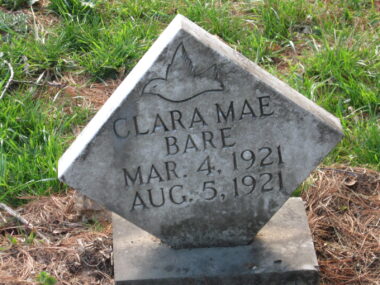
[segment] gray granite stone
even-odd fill
[[[291,198],[284,205],[260,231],[251,245],[231,247],[185,249],[173,249],[162,243],[155,237],[140,229],[117,215],[113,215],[114,254],[115,284],[121,284],[257,284],[290,284],[295,285],[308,284],[313,285],[318,283],[318,265],[305,213],[303,202],[300,198]]]
[[[229,47],[224,43],[182,16],[178,15],[153,45],[61,158],[58,165],[60,179],[124,218],[170,245],[177,248],[194,247],[244,245],[248,243],[286,201],[294,190],[321,161],[343,136],[339,120]]]

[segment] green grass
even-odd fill
[[[57,280],[52,276],[48,273],[44,271],[41,271],[37,276],[37,278],[38,284],[43,285],[53,285],[57,283]]]
[[[47,102],[43,99],[36,99],[26,90],[20,91],[4,98],[0,103],[0,190],[0,200],[10,204],[14,205],[19,203],[18,197],[24,195],[42,195],[64,189],[64,186],[58,182],[56,171],[57,158],[62,154],[69,141],[72,137],[71,132],[73,126],[84,121],[87,117],[87,113],[81,110],[77,110],[71,115],[66,113],[62,110],[64,106],[55,106]]]
[[[358,37],[348,33],[344,39],[344,32],[338,32],[338,37],[334,43],[330,45],[326,39],[321,49],[315,56],[305,59],[306,71],[304,77],[307,80],[320,85],[314,89],[312,99],[316,101],[327,101],[323,106],[333,112],[339,111],[333,106],[339,106],[342,101],[347,103],[355,109],[365,106],[369,108],[374,108],[379,101],[380,79],[380,58],[378,52],[369,47],[376,47],[376,42],[366,42],[365,35]],[[352,45],[348,46],[347,41],[355,41]]]
[[[85,123],[89,110],[76,109],[76,116],[63,111],[66,103],[49,99],[55,95],[41,87],[34,91],[44,96],[29,94],[30,86],[16,81],[35,81],[43,72],[47,81],[59,80],[68,74],[80,75],[91,81],[104,81],[111,78],[124,77],[148,49],[159,34],[177,13],[181,13],[225,41],[234,48],[340,118],[346,137],[325,160],[324,164],[341,163],[364,166],[380,170],[380,143],[379,114],[380,92],[380,15],[376,9],[375,0],[335,0],[329,1],[313,0],[266,0],[262,1],[182,0],[175,1],[153,0],[119,0],[111,1],[51,0],[47,7],[34,6],[35,17],[55,18],[54,24],[43,27],[35,25],[31,13],[0,11],[0,91],[4,88],[10,74],[4,59],[11,63],[15,74],[14,83],[0,102],[1,145],[0,200],[17,205],[19,195],[35,194],[40,195],[63,189],[62,185],[55,179],[57,159],[66,147],[74,127]],[[0,5],[14,9],[13,1],[0,0]]]
[[[79,21],[84,19],[94,17],[95,9],[96,6],[99,1],[73,0],[50,0],[50,9],[55,12],[60,16],[69,21],[78,19]]]
[[[342,125],[344,129],[345,138],[342,141],[325,160],[325,164],[340,163],[355,166],[363,166],[373,168],[379,170],[380,160],[380,129],[379,118],[375,116],[369,116],[369,118],[363,118],[368,115],[360,111],[359,111],[341,119]]]

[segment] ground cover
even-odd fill
[[[309,223],[321,271],[321,278],[322,284],[378,284],[380,277],[380,230],[379,226],[380,218],[380,173],[362,168],[336,167],[320,168],[311,175],[312,184],[308,191],[303,192],[302,197],[306,202]]]

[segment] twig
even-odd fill
[[[7,223],[7,221],[3,215],[2,215],[0,211],[0,217],[3,222],[3,223]]]
[[[58,97],[63,89],[60,89],[56,94],[53,99],[53,102],[55,102]]]
[[[34,85],[41,86],[45,86],[60,87],[64,87],[65,85],[66,84],[62,84],[53,82],[39,83],[31,81],[15,80],[12,82],[18,83]]]
[[[33,86],[29,88],[30,95],[31,94],[32,94],[36,91],[37,87],[36,86],[38,86],[43,78],[46,72],[46,71],[47,70],[43,71],[37,79],[35,83],[35,86]]]
[[[40,83],[44,76],[45,76],[46,71],[47,70],[43,71],[37,79],[35,83],[35,84],[39,85],[37,84],[42,84]]]
[[[6,60],[4,60],[4,63],[7,64],[11,74],[10,75],[10,76],[5,86],[5,87],[0,96],[0,101],[3,98],[12,81],[13,81],[14,75],[14,73],[12,65]]]
[[[50,242],[48,238],[41,233],[29,222],[14,210],[8,206],[3,203],[0,203],[0,209],[2,209],[12,216],[14,217],[23,224],[25,225],[31,230],[35,232],[37,236],[38,236],[42,239],[47,243],[50,244]]]
[[[317,168],[320,170],[326,170],[338,172],[345,173],[352,176],[359,176],[364,175],[360,173],[356,173],[354,172],[341,169],[331,168],[326,167]]]

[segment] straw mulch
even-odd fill
[[[64,195],[39,198],[18,209],[18,213],[35,226],[41,234],[47,237],[50,243],[42,242],[40,238],[30,238],[30,231],[5,212],[0,210],[0,284],[39,284],[37,280],[41,272],[47,272],[57,280],[59,284],[113,284],[112,243],[112,231],[109,223],[91,225],[91,220],[83,221],[83,213],[77,209],[73,192]],[[349,168],[338,167],[317,169],[310,177],[311,185],[303,194],[320,267],[322,284],[380,284],[380,173],[360,168]]]
[[[112,230],[109,223],[101,224],[97,223],[93,224],[91,220],[84,221],[81,212],[76,210],[74,201],[75,195],[71,192],[64,196],[42,197],[27,204],[18,211],[26,220],[32,224],[49,239],[50,245],[38,238],[31,238],[28,230],[3,212],[0,218],[0,284],[38,284],[38,277],[42,272],[46,272],[57,280],[57,284],[73,285],[94,284],[113,284],[113,267],[111,263],[112,259]]]
[[[322,284],[380,284],[380,173],[361,168],[352,168],[338,167],[336,168],[323,168],[315,171],[311,177],[312,185],[308,191],[304,191],[303,198],[306,202],[310,228],[312,233],[320,267]]]

